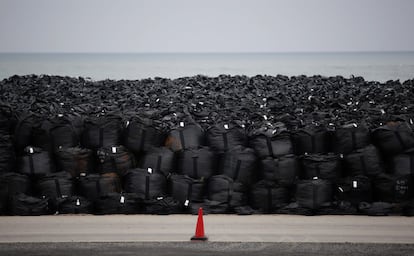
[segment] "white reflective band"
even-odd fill
[[[125,199],[124,196],[121,196],[120,199],[120,203],[123,204],[125,203]]]
[[[226,130],[229,129],[229,125],[228,124],[224,124],[224,127]]]
[[[357,185],[357,181],[353,181],[353,188],[357,188],[358,184]]]
[[[149,174],[152,174],[153,171],[152,168],[148,168],[147,170]]]
[[[184,127],[185,126],[184,122],[180,122],[179,125],[180,127]]]

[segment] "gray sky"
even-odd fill
[[[97,0],[0,0],[0,52],[254,52],[331,51],[377,51],[414,50],[414,1],[408,0],[251,0],[128,0],[121,1]]]

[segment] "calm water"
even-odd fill
[[[374,52],[370,53],[217,53],[213,54],[193,53],[184,53],[106,54],[79,54],[43,53],[36,54],[20,53],[0,53],[0,79],[6,78],[15,74],[23,75],[28,74],[46,74],[89,77],[94,80],[111,79],[139,79],[159,76],[173,78],[200,74],[210,76],[216,76],[220,74],[241,75],[253,76],[259,74],[274,75],[281,74],[290,76],[303,74],[308,76],[320,74],[326,76],[332,76],[341,75],[345,77],[356,76],[362,76],[367,80],[383,81],[400,79],[402,81],[414,78],[414,52]]]

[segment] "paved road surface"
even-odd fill
[[[254,215],[250,216],[224,215],[204,215],[204,226],[210,242],[189,242],[190,238],[194,233],[197,216],[181,215],[158,216],[154,215],[117,215],[95,216],[88,215],[80,216],[61,215],[59,216],[22,217],[0,217],[0,255],[89,255],[178,255],[182,256],[191,255],[293,255],[414,255],[414,218],[404,217],[331,216]]]

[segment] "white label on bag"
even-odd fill
[[[63,117],[63,114],[58,114],[58,117]]]
[[[359,126],[355,123],[353,123],[353,126],[356,128]]]
[[[148,168],[147,171],[149,174],[152,174],[153,171],[152,168]]]
[[[385,110],[383,109],[379,110],[381,111],[381,114],[385,114]]]
[[[29,153],[32,154],[34,153],[34,150],[31,146],[29,149]]]
[[[189,205],[189,200],[187,199],[184,204],[187,208]]]
[[[340,158],[343,159],[344,157],[344,155],[342,154],[340,154]]]
[[[130,123],[130,121],[126,121],[126,127],[128,127]]]
[[[265,115],[263,115],[264,120],[267,120],[269,118]]]
[[[317,180],[319,178],[316,176],[312,178],[315,180]]]
[[[414,123],[413,124],[413,119],[410,118],[410,124],[413,125]]]
[[[229,125],[228,124],[224,124],[224,127],[226,130],[229,129]]]
[[[80,206],[81,205],[79,197],[76,201],[76,206]]]
[[[163,200],[163,197],[157,197],[157,200]]]
[[[156,100],[157,104],[160,100],[158,97]]]
[[[117,153],[117,148],[116,147],[112,147],[112,153],[115,153],[113,154]]]
[[[81,173],[80,174],[81,177],[85,177],[86,175],[87,174],[83,172]]]
[[[179,125],[180,127],[184,127],[185,126],[184,122],[180,122]]]
[[[338,189],[342,192],[344,192],[342,188],[343,187],[338,187]]]
[[[124,196],[121,196],[120,199],[120,203],[123,204],[125,203],[125,199]]]
[[[357,188],[358,184],[357,185],[357,181],[353,181],[353,188]]]

